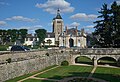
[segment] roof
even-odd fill
[[[52,32],[47,32],[46,34],[46,38],[54,38],[55,36],[56,35]]]
[[[35,34],[36,35],[28,34],[27,33],[26,38],[37,38],[37,35]]]
[[[53,19],[53,20],[58,19],[62,19],[61,15],[60,14],[60,10],[58,8],[57,12],[57,16],[54,18]]]

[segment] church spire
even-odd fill
[[[62,19],[61,15],[60,14],[60,9],[58,7],[57,14],[57,15],[55,19]]]

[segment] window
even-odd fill
[[[30,41],[33,41],[33,38],[30,38]]]

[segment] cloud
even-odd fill
[[[35,22],[37,20],[34,19],[21,16],[14,16],[10,18],[6,18],[6,20],[11,21],[9,20],[20,21],[31,22]]]
[[[70,27],[75,27],[80,25],[80,23],[74,22],[70,24]]]
[[[0,2],[0,5],[7,5],[7,6],[11,4],[4,2]]]
[[[78,13],[76,14],[71,16],[71,17],[69,18],[78,20],[83,21],[94,21],[97,17],[97,15],[91,14],[88,15],[84,13]]]
[[[69,6],[71,5],[71,4],[64,0],[48,0],[46,3],[42,4],[37,3],[35,6],[39,8],[43,8],[43,10],[52,14],[55,14],[57,9],[59,8],[60,9],[62,13],[69,13],[74,11],[74,7]]]
[[[13,29],[28,29],[28,32],[31,33],[35,33],[35,30],[43,28],[43,26],[41,25],[37,25],[33,26],[26,26],[16,27]]]
[[[119,0],[117,1],[116,1],[119,6],[120,4],[120,0]]]
[[[85,26],[85,28],[89,28],[90,29],[94,27],[96,25],[87,25],[89,26]]]
[[[5,21],[0,21],[0,26],[3,26],[7,24]]]

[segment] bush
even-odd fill
[[[11,63],[12,59],[11,61],[11,58],[8,58],[6,61],[9,63]]]
[[[44,54],[47,56],[49,56],[49,53]]]
[[[69,64],[69,62],[65,60],[66,61],[61,62],[61,66],[68,66]]]
[[[2,45],[0,45],[0,51],[6,51],[8,46]]]

